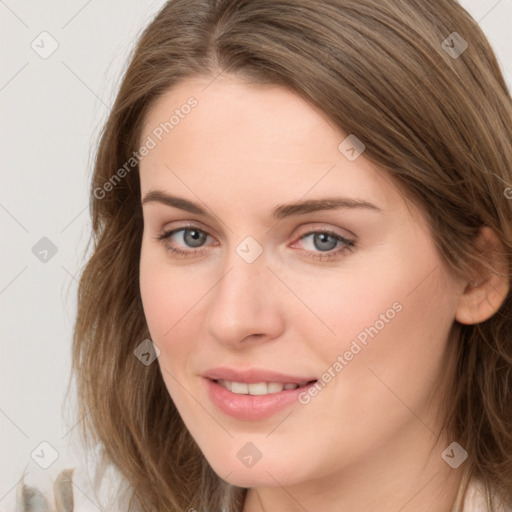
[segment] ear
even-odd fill
[[[490,228],[484,225],[481,229],[475,245],[487,265],[479,264],[470,280],[466,282],[466,286],[460,298],[455,317],[459,323],[470,325],[480,323],[490,318],[500,307],[508,295],[510,288],[508,273],[508,262],[505,249],[495,232]]]

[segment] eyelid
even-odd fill
[[[196,228],[210,235],[211,228],[200,222],[200,221],[191,220],[189,221],[177,221],[173,222],[171,227],[167,228],[167,224],[171,224],[167,222],[161,230],[162,233],[167,232],[174,231],[179,229],[188,228]]]
[[[346,239],[349,239],[355,242],[357,241],[357,236],[347,229],[343,227],[343,231],[348,234],[341,233],[342,228],[332,226],[328,224],[324,223],[320,223],[316,222],[318,223],[313,223],[305,227],[300,229],[300,235],[294,235],[300,238],[304,235],[309,234],[312,232],[320,231],[331,232],[336,235]]]
[[[356,243],[357,239],[357,236],[349,230],[345,228],[342,229],[348,234],[346,235],[338,232],[341,228],[328,225],[329,224],[318,222],[314,222],[309,225],[299,228],[299,234],[295,234],[294,236],[297,240],[301,238],[305,235],[309,234],[313,231],[329,231],[343,238],[348,238]],[[187,228],[196,228],[202,231],[211,237],[216,238],[215,236],[210,233],[210,228],[198,221],[175,221],[179,223],[168,228],[164,227],[161,231],[162,234]]]

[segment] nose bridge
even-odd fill
[[[276,335],[279,322],[278,302],[272,291],[274,287],[268,285],[273,275],[266,266],[266,259],[262,252],[254,257],[255,246],[251,240],[245,240],[238,245],[225,260],[223,268],[223,275],[214,287],[207,316],[207,328],[210,334],[220,342],[229,343],[236,343],[254,334],[268,336]]]

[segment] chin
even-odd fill
[[[282,483],[282,481],[277,475],[276,479],[272,478],[275,474],[271,471],[267,472],[261,468],[257,470],[253,468],[242,469],[238,468],[235,470],[230,470],[223,465],[221,465],[218,472],[214,466],[212,467],[216,474],[222,479],[232,485],[245,488],[262,487],[276,487],[276,480]]]
[[[236,486],[245,488],[264,487],[270,487],[275,485],[275,481],[270,481],[272,480],[268,475],[264,476],[262,475],[258,478],[259,477],[254,475],[249,474],[248,475],[246,471],[242,471],[238,473],[232,472],[227,478],[223,478],[230,484]]]
[[[278,485],[284,485],[284,486],[296,484],[300,477],[297,472],[297,464],[290,462],[278,457],[268,458],[263,457],[251,466],[247,468],[237,455],[238,449],[232,454],[231,463],[227,458],[225,454],[222,458],[207,458],[208,462],[214,471],[220,478],[233,485],[246,488],[253,487],[274,487]]]

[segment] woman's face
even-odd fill
[[[463,285],[443,267],[424,219],[413,215],[389,177],[366,159],[361,147],[301,98],[285,88],[254,86],[223,76],[213,80],[187,80],[159,99],[146,117],[141,141],[147,147],[140,166],[144,227],[140,265],[141,296],[152,340],[161,352],[157,360],[169,393],[191,434],[217,474],[239,487],[289,485],[363,471],[417,460],[419,472],[441,426],[436,415],[442,389],[452,368],[450,333]],[[159,235],[175,232],[159,241]]]

